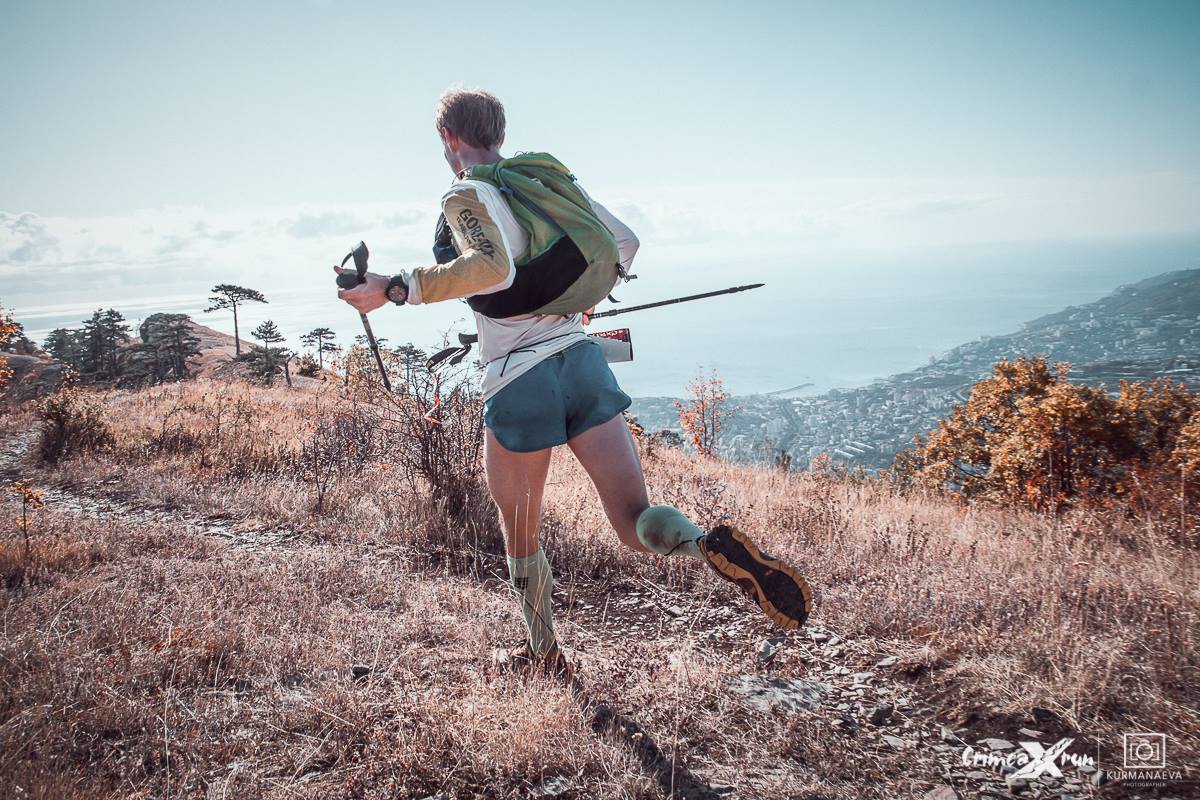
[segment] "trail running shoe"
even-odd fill
[[[702,552],[710,565],[718,574],[742,588],[774,622],[787,629],[794,629],[803,624],[810,612],[813,604],[811,588],[795,568],[778,559],[763,553],[743,532],[731,526],[717,525],[698,543]]]
[[[493,662],[499,672],[529,675],[535,671],[548,675],[570,680],[573,675],[572,667],[556,643],[545,655],[534,655],[528,641],[514,648],[501,648],[493,651]]]

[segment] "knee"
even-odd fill
[[[646,508],[637,516],[635,524],[636,535],[641,544],[651,551],[658,553],[666,552],[674,544],[675,532],[683,515],[678,509],[668,505],[654,505]]]

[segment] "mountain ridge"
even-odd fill
[[[1170,271],[1118,288],[1093,303],[1069,307],[1031,320],[1012,333],[983,337],[957,346],[911,370],[881,378],[862,388],[832,390],[816,397],[788,398],[764,393],[733,398],[743,409],[728,422],[720,451],[723,456],[742,462],[773,460],[782,450],[801,469],[823,452],[848,465],[876,469],[889,466],[896,453],[910,445],[914,436],[930,431],[952,406],[966,400],[972,385],[987,375],[1001,357],[1042,356],[1072,364],[1071,380],[1114,388],[1122,380],[1149,380],[1164,376],[1193,383],[1200,382],[1200,268]],[[679,429],[674,406],[655,398],[635,398],[631,411],[648,430]]]

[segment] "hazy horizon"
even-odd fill
[[[649,273],[615,292],[625,305],[681,294],[760,280],[768,285],[755,291],[598,320],[591,331],[628,326],[633,336],[635,362],[613,366],[622,385],[632,396],[682,396],[685,383],[702,367],[716,369],[734,394],[766,393],[809,383],[807,394],[857,386],[922,365],[950,348],[982,336],[1010,333],[1039,316],[1099,299],[1121,286],[1166,272],[1200,267],[1199,236],[953,247],[904,252],[823,254],[821,270],[812,269],[806,284],[783,291],[792,263],[760,261],[755,272],[731,273],[717,269],[702,270],[684,285],[656,279]],[[208,289],[199,283],[191,293],[135,298],[97,293],[77,303],[16,307],[16,317],[38,343],[52,327],[75,327],[96,308],[117,307],[134,326],[150,312],[189,313],[198,323],[233,334],[230,312],[204,313]],[[300,335],[319,325],[334,328],[343,344],[362,332],[353,311],[336,300],[331,287],[320,285],[264,291],[271,303],[246,305],[239,318],[243,338],[259,322],[272,318],[295,348]],[[386,307],[371,316],[374,331],[394,344],[409,342],[430,353],[441,347],[441,331],[473,331],[473,320],[465,306],[458,302],[411,308]]]

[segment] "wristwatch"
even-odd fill
[[[398,274],[391,277],[386,288],[386,295],[389,300],[398,305],[402,305],[406,302],[408,295],[408,287],[406,277],[402,274]]]

